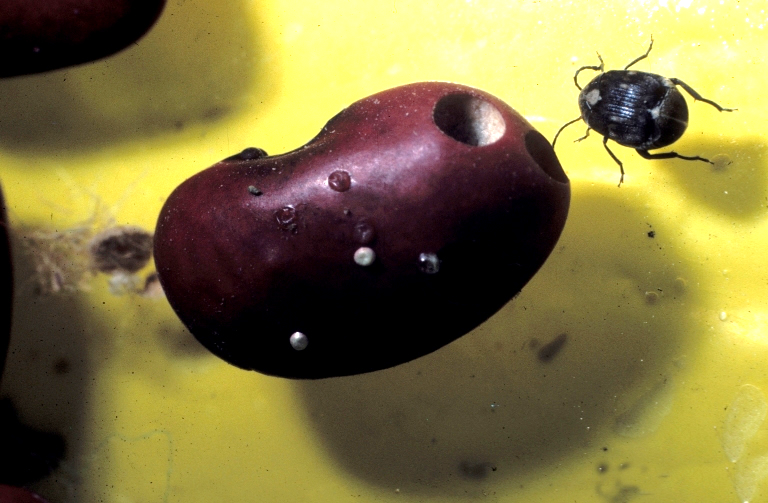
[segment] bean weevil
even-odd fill
[[[673,152],[651,153],[647,150],[665,147],[672,144],[682,136],[688,125],[688,109],[685,99],[676,86],[681,87],[696,100],[709,104],[723,113],[737,110],[723,107],[712,101],[703,97],[690,86],[677,78],[668,78],[652,73],[630,70],[633,65],[648,57],[653,45],[652,37],[648,50],[625,66],[623,70],[614,70],[605,72],[602,58],[598,52],[599,66],[583,66],[575,72],[574,81],[580,92],[578,99],[581,116],[563,125],[557,132],[552,142],[553,148],[560,133],[568,126],[583,119],[587,126],[586,134],[575,141],[581,141],[587,137],[591,129],[602,135],[605,149],[621,169],[620,187],[623,181],[624,173],[623,164],[607,145],[609,139],[621,145],[633,148],[645,159],[664,159],[677,158],[694,161],[714,162],[699,156],[686,156]],[[601,72],[583,88],[578,84],[578,76],[584,69]]]

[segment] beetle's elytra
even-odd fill
[[[676,86],[681,87],[696,100],[707,103],[721,111],[733,111],[703,97],[691,87],[679,79],[665,77],[652,73],[629,70],[633,65],[647,57],[653,46],[652,38],[647,51],[620,70],[604,72],[604,62],[598,53],[599,66],[583,66],[575,72],[574,81],[580,92],[578,100],[581,116],[562,125],[553,139],[553,148],[560,133],[569,125],[582,119],[587,125],[587,133],[575,141],[580,141],[587,137],[590,130],[594,130],[603,136],[603,143],[608,153],[620,167],[621,175],[619,186],[623,183],[624,173],[623,164],[606,144],[609,139],[621,145],[633,148],[645,159],[665,159],[674,158],[703,161],[712,164],[711,160],[697,156],[685,156],[675,152],[649,153],[650,149],[662,148],[672,144],[682,136],[688,126],[688,110],[686,101]],[[601,72],[583,88],[578,83],[578,74],[587,69]]]

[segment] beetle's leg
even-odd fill
[[[553,149],[554,149],[556,142],[557,139],[561,132],[568,126],[582,119],[581,115],[575,119],[571,120],[567,122],[559,129],[554,137],[552,144]]]
[[[709,163],[714,164],[713,162],[708,159],[698,156],[684,156],[677,153],[673,151],[672,152],[654,153],[650,153],[646,150],[640,149],[636,149],[639,155],[646,159],[653,160],[664,159],[679,158],[684,160],[695,161],[701,161]]]
[[[616,163],[619,165],[620,169],[621,175],[618,187],[620,187],[623,182],[624,174],[623,164],[615,155],[609,148],[607,144],[608,138],[607,136],[604,136],[603,141],[604,146],[606,150]]]
[[[590,127],[587,127],[585,134],[585,135],[573,141],[576,142],[580,142],[587,138],[591,129]]]
[[[730,112],[738,109],[724,108],[713,101],[703,98],[701,95],[688,85],[682,81],[676,78],[669,78],[673,83],[680,86],[690,94],[696,101],[700,101],[711,105],[716,108],[720,111],[725,111]]]
[[[600,66],[583,66],[577,70],[574,76],[574,82],[577,88],[580,90],[582,89],[578,82],[578,76],[580,72],[587,69],[596,71],[603,72],[604,68],[604,64],[602,59],[599,53],[597,53],[598,58],[600,62]]]
[[[651,51],[653,44],[653,39],[651,35],[651,37],[650,44],[648,49],[645,54],[642,55],[638,57],[627,65],[625,66],[624,70],[627,70],[632,66],[638,62],[644,59],[648,56]]]

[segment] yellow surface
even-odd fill
[[[768,176],[765,155],[768,19],[763,2],[639,1],[552,2],[399,0],[375,2],[281,0],[260,2],[171,1],[151,34],[116,57],[74,69],[0,81],[0,173],[16,235],[17,291],[13,337],[2,393],[13,397],[26,423],[66,434],[69,455],[54,474],[34,487],[53,502],[334,502],[360,501],[691,502],[768,502],[768,424],[764,424],[768,373]],[[652,34],[655,49],[636,69],[681,78],[706,97],[740,110],[727,114],[688,99],[691,116],[688,132],[673,148],[686,155],[725,156],[733,163],[716,170],[700,162],[644,160],[628,148],[614,147],[628,174],[618,189],[618,170],[595,135],[575,145],[583,126],[568,128],[558,142],[558,154],[572,182],[572,208],[561,242],[544,267],[516,299],[480,328],[440,351],[400,367],[363,376],[312,382],[294,382],[238,370],[207,354],[181,326],[164,299],[111,294],[104,274],[73,283],[76,292],[36,296],[23,235],[79,228],[86,236],[116,222],[152,229],[164,198],[185,178],[250,145],[278,154],[306,143],[339,109],[373,92],[420,80],[448,80],[483,88],[508,102],[550,139],[561,124],[579,114],[572,77],[576,67],[595,64],[598,50],[609,68],[620,68],[644,52]],[[564,349],[547,365],[538,361],[535,348],[567,333]]]

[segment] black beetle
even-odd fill
[[[708,159],[697,156],[684,156],[675,152],[649,153],[649,149],[661,148],[672,144],[682,136],[688,125],[688,109],[685,99],[675,86],[680,86],[696,100],[709,104],[721,111],[733,111],[703,97],[681,80],[645,72],[628,70],[631,66],[646,58],[653,47],[653,37],[647,51],[620,70],[604,72],[603,60],[599,54],[600,66],[584,66],[578,69],[574,76],[574,82],[581,91],[578,98],[581,116],[564,124],[557,132],[552,143],[554,149],[557,138],[566,127],[580,120],[587,124],[587,133],[576,141],[585,140],[591,128],[603,136],[603,143],[608,153],[621,169],[620,187],[624,177],[623,164],[609,148],[606,142],[610,139],[621,145],[634,148],[644,159],[663,159],[676,158],[702,161],[714,164]],[[578,82],[578,74],[585,69],[600,71],[599,75],[594,78],[582,89]]]

